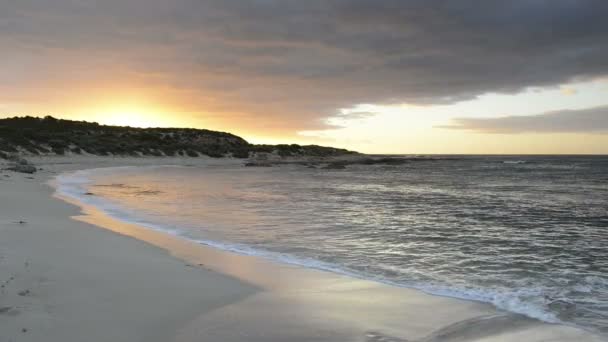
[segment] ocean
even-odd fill
[[[491,303],[499,308],[546,321],[572,325],[608,334],[608,156],[453,156],[395,165],[352,165],[342,170],[327,170],[294,165],[271,167],[245,167],[238,165],[127,167],[79,171],[58,176],[58,192],[102,209],[115,218],[175,234],[212,247],[415,289],[434,294]]]

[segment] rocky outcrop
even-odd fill
[[[37,168],[27,160],[22,158],[17,155],[3,154],[3,158],[8,160],[10,162],[6,170],[23,173],[32,174],[36,172]]]
[[[30,165],[14,164],[16,165],[9,166],[6,170],[17,172],[31,174],[35,173],[37,170],[36,166]]]
[[[450,159],[456,159],[458,158],[436,157],[412,156],[379,156],[355,154],[349,155],[341,155],[325,157],[304,156],[300,157],[270,158],[251,158],[244,166],[251,166],[264,167],[286,165],[301,165],[310,168],[315,168],[327,170],[338,170],[345,169],[350,165],[399,165],[416,162],[429,162]]]

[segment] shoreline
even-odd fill
[[[599,336],[568,326],[544,323],[536,320],[498,310],[489,304],[427,294],[421,291],[393,286],[288,264],[282,264],[258,257],[237,254],[202,245],[170,234],[116,220],[94,207],[68,200],[74,208],[50,211],[53,217],[57,216],[59,220],[72,221],[73,229],[97,235],[113,235],[109,240],[120,240],[127,245],[137,245],[137,255],[127,250],[128,257],[141,261],[142,254],[162,254],[162,259],[174,266],[166,267],[165,272],[178,268],[188,274],[187,279],[171,279],[189,288],[204,287],[202,283],[221,279],[222,286],[212,289],[214,293],[190,292],[188,296],[208,300],[212,297],[235,298],[218,307],[201,306],[190,310],[187,318],[176,319],[171,338],[162,341],[193,341],[203,339],[211,341],[269,341],[274,340],[317,341],[513,341],[517,340],[538,341],[549,339],[553,341],[600,341]],[[71,157],[64,165],[59,158],[47,158],[47,164],[38,162],[52,171],[45,176],[36,175],[37,185],[20,175],[21,182],[30,185],[27,191],[17,184],[12,184],[22,197],[39,197],[49,178],[62,172],[86,169],[112,164],[123,166],[134,164],[158,165],[162,159],[104,158],[77,162]],[[157,290],[160,296],[181,297],[168,286]],[[37,198],[39,202],[60,202],[55,198]],[[0,234],[11,224],[3,222],[0,226]],[[134,281],[127,275],[116,282]],[[227,293],[224,286],[233,288],[237,294]],[[47,196],[58,197],[47,188]],[[8,247],[0,242],[0,252]],[[127,297],[135,295],[127,291],[123,294]],[[143,323],[145,330],[154,326]],[[192,280],[192,273],[201,279]],[[154,267],[150,271],[154,273],[160,271]],[[107,340],[106,336],[99,336],[100,340]],[[0,315],[1,329],[4,317]],[[171,157],[170,163],[179,162]],[[19,237],[20,231],[11,232]],[[77,239],[73,243],[83,243]]]
[[[148,221],[142,221],[131,214],[127,214],[123,211],[119,214],[114,213],[118,208],[112,205],[108,208],[108,203],[97,203],[91,203],[91,199],[98,197],[85,195],[87,190],[79,187],[81,177],[86,179],[92,174],[100,172],[105,174],[126,168],[136,169],[141,168],[159,168],[185,167],[181,165],[152,165],[148,166],[129,166],[107,167],[72,171],[58,175],[52,182],[78,187],[77,191],[64,189],[62,194],[58,193],[63,190],[59,188],[60,184],[53,184],[56,191],[54,196],[81,208],[83,212],[82,218],[76,218],[88,223],[101,222],[107,218],[114,222],[141,227],[146,231],[150,230],[159,232],[161,236],[169,235],[181,240],[187,240],[202,248],[209,248],[232,254],[264,259],[272,264],[285,265],[323,272],[370,282],[379,283],[383,285],[417,291],[430,295],[491,305],[498,310],[521,315],[547,323],[566,325],[576,328],[585,329],[560,321],[556,318],[543,313],[533,312],[518,312],[519,307],[510,307],[506,309],[488,299],[480,299],[447,289],[437,290],[429,290],[428,288],[411,286],[371,275],[367,275],[344,269],[339,266],[312,259],[308,259],[249,247],[245,245],[209,240],[199,240],[182,234],[179,229],[164,227],[160,224]],[[140,232],[127,232],[126,234],[141,240],[147,240],[146,236]],[[115,231],[115,223],[111,222],[105,225],[107,229]],[[103,219],[91,220],[86,216],[98,216]],[[171,250],[172,246],[159,246],[164,249]],[[62,181],[57,179],[64,176],[68,177]],[[76,180],[76,182],[71,181],[67,179]],[[117,232],[123,234],[122,230]],[[157,243],[149,242],[156,245]]]

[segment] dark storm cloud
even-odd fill
[[[302,129],[323,126],[322,118],[335,113],[338,108],[364,103],[446,103],[470,98],[486,92],[515,92],[529,86],[553,85],[573,80],[608,75],[608,1],[600,0],[464,0],[456,1],[434,0],[179,0],[173,1],[147,0],[0,0],[0,41],[5,60],[0,67],[0,73],[25,86],[40,81],[40,73],[55,81],[71,74],[70,81],[122,75],[106,65],[117,66],[179,90],[209,95],[228,105],[212,104],[202,101],[196,105],[212,110],[229,108],[249,115],[260,122],[282,120],[288,129]],[[56,60],[69,60],[64,65]]]
[[[581,110],[568,110],[549,112],[537,115],[523,116],[510,116],[495,118],[462,118],[453,120],[453,124],[441,128],[460,129],[475,131],[485,133],[527,133],[531,132],[538,133],[601,133],[608,132],[608,106],[602,106],[593,108]]]

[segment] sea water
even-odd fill
[[[75,172],[58,177],[58,191],[100,208],[111,216],[175,234],[217,248],[422,290],[429,293],[491,303],[500,308],[550,322],[559,322],[608,333],[608,157],[516,157],[463,156],[410,162],[400,165],[352,165],[342,170],[328,170],[295,165],[271,167],[244,167],[240,165],[215,165],[191,167],[124,167]]]

